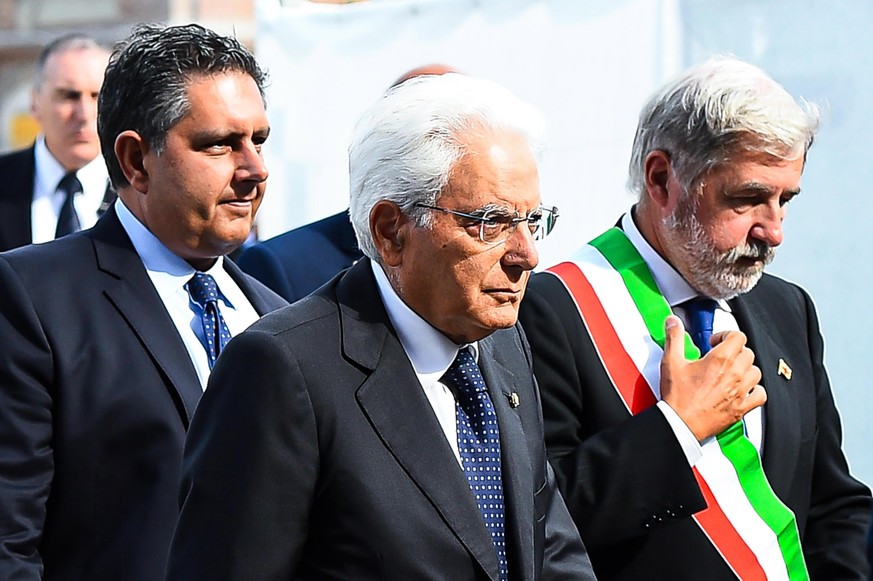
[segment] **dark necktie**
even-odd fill
[[[458,447],[463,468],[497,552],[501,580],[509,579],[505,540],[504,507],[500,451],[500,443],[497,416],[479,368],[468,349],[462,349],[440,381],[455,388],[457,400],[456,410]]]
[[[711,351],[710,341],[713,331],[713,324],[714,312],[717,307],[717,302],[711,299],[702,297],[698,297],[682,304],[686,312],[689,325],[689,333],[694,343],[700,350],[702,356]]]
[[[66,194],[60,210],[56,228],[55,239],[77,231],[81,228],[80,221],[74,206],[74,197],[83,191],[82,185],[76,176],[76,172],[70,172],[63,177],[56,188]]]
[[[209,362],[209,368],[212,369],[219,354],[230,340],[231,336],[218,307],[219,292],[214,278],[208,274],[197,272],[190,280],[187,285],[187,289],[192,300],[200,306],[202,310],[200,316],[205,344],[204,345]]]

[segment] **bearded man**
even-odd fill
[[[818,110],[797,101],[760,69],[734,59],[714,59],[689,71],[653,96],[641,113],[630,164],[630,187],[639,194],[638,203],[614,227],[585,246],[573,259],[532,277],[520,316],[533,350],[535,374],[541,387],[548,452],[570,512],[578,526],[599,579],[719,580],[724,579],[866,579],[864,539],[870,508],[870,491],[850,475],[841,446],[841,428],[823,361],[824,346],[812,300],[802,288],[762,272],[783,239],[782,223],[789,202],[800,193],[801,174],[818,125]]]

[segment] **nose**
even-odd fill
[[[88,94],[82,94],[81,97],[76,100],[73,110],[74,117],[79,121],[84,122],[88,122],[96,120],[97,114],[97,100]]]
[[[778,246],[783,242],[784,236],[782,227],[782,223],[785,217],[786,207],[780,204],[778,199],[760,208],[760,213],[752,229],[751,236],[766,243],[772,247]]]
[[[521,223],[505,242],[505,251],[502,261],[505,266],[515,266],[519,267],[525,271],[532,270],[538,264],[539,258],[532,234],[525,223]]]
[[[259,183],[264,181],[268,178],[269,173],[263,159],[260,146],[250,142],[245,145],[240,149],[236,173],[236,178],[240,181],[254,181]]]

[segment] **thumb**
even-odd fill
[[[681,319],[674,315],[669,315],[665,321],[665,329],[664,360],[679,360],[684,359],[684,338],[685,330]]]

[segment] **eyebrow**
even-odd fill
[[[733,197],[739,193],[748,192],[754,193],[760,195],[770,195],[775,192],[774,188],[760,182],[753,181],[742,184],[738,187],[729,190],[725,189],[723,193],[727,197]],[[801,188],[797,188],[789,189],[783,191],[783,195],[788,194],[794,196],[801,194]]]
[[[230,130],[226,131],[220,130],[210,130],[206,128],[198,132],[195,132],[191,137],[192,141],[198,143],[221,142],[245,139],[249,137],[250,133]],[[261,137],[265,138],[269,136],[271,127],[267,126],[252,132],[251,137],[256,138]]]

